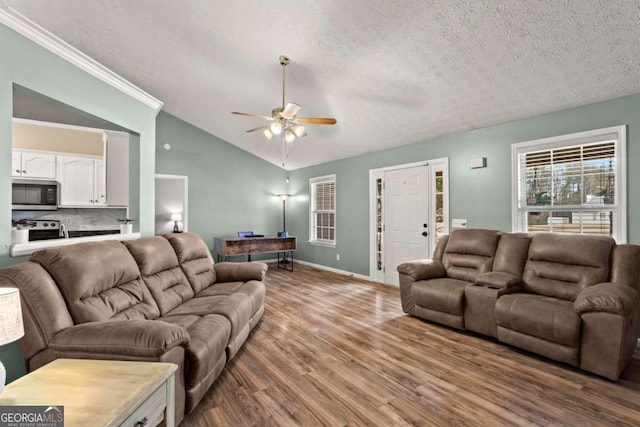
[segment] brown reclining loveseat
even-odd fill
[[[614,380],[618,378],[630,360],[636,347],[640,312],[640,245],[618,245],[610,237],[581,235],[505,233],[489,230],[461,229],[439,239],[432,259],[409,262],[399,265],[401,299],[403,310],[411,315],[460,329],[466,329],[496,338],[500,341]]]
[[[198,234],[180,233],[122,242],[108,241],[85,243],[40,251],[33,254],[30,261],[0,270],[0,287],[15,287],[20,288],[25,335],[19,342],[29,372],[58,358],[102,359],[170,362],[178,365],[176,376],[176,425],[197,405],[224,367],[236,354],[264,313],[265,286],[262,281],[267,268],[263,263],[214,263],[208,248]]]

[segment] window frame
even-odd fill
[[[315,245],[331,247],[335,247],[337,240],[337,185],[336,174],[310,178],[309,181],[309,238],[308,243]],[[334,186],[333,197],[334,210],[324,210],[320,212],[333,214],[333,240],[316,239],[316,232],[317,226],[315,223],[315,215],[318,211],[315,207],[315,199],[316,185],[322,183],[330,183],[332,182]]]
[[[626,134],[626,125],[610,127],[546,138],[511,144],[511,180],[512,198],[511,202],[512,218],[512,232],[527,232],[520,215],[532,210],[540,210],[540,207],[527,209],[524,201],[526,197],[523,186],[524,180],[520,179],[519,155],[537,151],[550,150],[598,142],[598,140],[615,139],[615,202],[613,206],[614,216],[612,237],[620,244],[627,242],[627,198],[626,147],[627,143]],[[556,210],[574,209],[575,205],[566,207],[558,206]],[[608,138],[611,134],[616,134],[615,138]]]

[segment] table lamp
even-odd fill
[[[179,221],[182,221],[182,214],[180,213],[172,213],[171,216],[171,221],[174,221],[174,225],[173,230],[174,233],[180,233],[179,227],[178,224]]]
[[[20,301],[19,290],[15,288],[0,288],[0,346],[17,340],[24,335],[24,332]],[[4,365],[0,362],[0,394],[4,388],[6,380],[6,371]]]

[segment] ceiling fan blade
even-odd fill
[[[294,103],[289,102],[286,106],[282,112],[282,116],[287,119],[290,119],[296,115],[297,113],[301,108],[301,106],[295,103]]]
[[[272,117],[261,115],[254,114],[250,113],[238,112],[232,112],[232,114],[240,115],[244,116],[260,118],[270,120],[272,119]]]
[[[337,123],[337,120],[334,118],[296,118],[295,121],[300,123],[311,124],[327,124],[332,125]]]
[[[254,132],[260,130],[267,129],[271,126],[267,125],[265,126],[261,126],[247,130],[246,133]]]

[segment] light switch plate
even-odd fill
[[[452,218],[452,227],[455,228],[466,228],[467,226],[467,220],[465,219]]]

